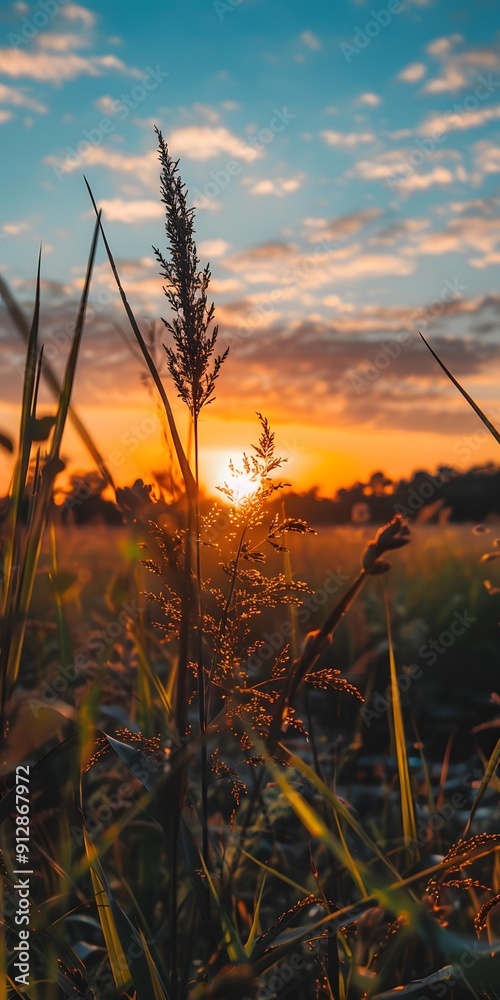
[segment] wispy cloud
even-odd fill
[[[68,20],[82,24],[84,27],[91,28],[95,25],[96,21],[95,14],[87,8],[81,5],[74,3],[70,3],[61,8],[61,12]]]
[[[28,223],[24,221],[17,223],[7,223],[2,226],[2,231],[9,235],[19,235],[29,231],[30,227]]]
[[[369,277],[374,278],[388,275],[399,276],[412,274],[415,265],[412,260],[391,254],[363,253],[359,244],[311,255],[301,253],[294,244],[271,243],[257,246],[247,251],[238,253],[224,260],[224,267],[239,275],[251,284],[288,285],[292,288],[313,289],[329,285],[336,281],[350,280],[355,281]]]
[[[361,94],[360,94],[356,101],[357,104],[359,105],[371,107],[378,107],[382,102],[381,97],[375,93],[371,92],[366,92]]]
[[[198,245],[198,249],[201,256],[211,259],[220,257],[227,253],[230,248],[230,244],[226,241],[222,239],[211,239],[203,241]]]
[[[456,48],[463,40],[461,35],[455,34],[450,36],[440,38],[427,46],[427,52],[441,61],[441,69],[439,75],[428,81],[424,88],[424,93],[430,94],[451,93],[457,92],[469,86],[479,72],[498,69],[499,50],[494,47],[487,46],[456,52]]]
[[[337,241],[356,234],[369,223],[380,217],[382,210],[377,208],[367,208],[331,219],[308,217],[304,219],[306,235],[310,242],[314,243],[330,241]]]
[[[320,134],[327,145],[347,150],[356,148],[357,146],[375,141],[375,136],[373,132],[367,132],[355,133],[357,132],[344,133],[333,130],[322,130]]]
[[[87,76],[98,77],[111,70],[128,75],[137,76],[139,71],[128,68],[123,61],[113,55],[95,56],[84,57],[73,53],[65,55],[23,51],[12,48],[2,48],[0,52],[0,72],[11,78],[28,78],[51,83],[57,85],[83,75]]]
[[[64,173],[70,174],[77,170],[81,169],[83,165],[102,166],[109,170],[133,175],[141,178],[143,182],[156,178],[157,174],[157,157],[154,151],[143,156],[139,155],[130,155],[108,146],[90,146],[78,156],[63,159]],[[61,166],[61,161],[56,155],[51,155],[44,158],[44,162],[52,166],[57,165]]]
[[[100,201],[100,207],[103,212],[103,217],[113,222],[120,222],[128,224],[140,222],[150,219],[163,217],[164,212],[163,207],[158,201],[146,200],[127,201],[120,198],[114,198],[110,199],[105,199]],[[91,215],[94,213],[87,213]]]
[[[0,83],[0,103],[5,104],[10,104],[17,107],[23,107],[39,113],[47,113],[48,109],[46,105],[33,98],[20,89],[14,88]]]
[[[416,83],[423,79],[426,73],[426,67],[424,63],[420,62],[414,62],[406,66],[397,76],[397,80],[408,83]]]
[[[476,110],[450,111],[443,113],[434,113],[427,117],[418,127],[416,131],[419,135],[442,135],[450,131],[464,131],[468,129],[482,126],[492,121],[500,120],[500,103],[492,106],[486,106]]]
[[[50,32],[40,32],[35,39],[37,45],[40,49],[66,53],[68,50],[88,47],[90,41],[82,35],[74,34],[61,34]]]
[[[257,180],[249,178],[244,178],[243,183],[248,189],[250,194],[266,196],[270,195],[280,197],[296,192],[300,187],[303,181],[303,176],[299,176],[292,178],[285,178],[263,179]]]
[[[311,50],[316,51],[321,48],[321,43],[319,39],[316,34],[308,30],[302,32],[300,37],[302,42]]]
[[[262,150],[255,148],[234,134],[230,130],[223,126],[212,128],[205,126],[194,125],[175,129],[170,133],[169,142],[176,155],[199,161],[205,161],[224,154],[236,159],[242,159],[247,162],[252,162],[262,156]]]
[[[500,173],[500,149],[497,143],[488,140],[484,140],[474,144],[473,149],[476,167],[481,174],[491,174]]]

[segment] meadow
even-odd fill
[[[176,163],[158,132],[162,200],[165,206],[167,251],[155,251],[168,302],[165,366],[157,369],[124,291],[95,201],[96,223],[75,331],[53,415],[38,413],[38,388],[47,373],[39,340],[40,282],[28,342],[15,472],[2,528],[2,604],[0,697],[3,795],[0,804],[3,962],[0,997],[51,1000],[61,996],[97,1000],[248,1000],[255,998],[357,1000],[408,997],[497,998],[500,979],[498,825],[498,612],[497,527],[432,525],[396,515],[385,525],[318,529],[287,515],[280,444],[264,416],[256,416],[256,444],[235,459],[219,502],[200,504],[198,421],[231,357],[217,354],[217,330],[210,295],[210,270],[197,259],[194,216]],[[181,492],[116,488],[94,442],[87,441],[124,522],[117,527],[65,524],[53,499],[63,467],[61,445],[75,384],[97,240],[103,239],[133,335],[157,390]],[[171,409],[172,392],[184,400],[192,421],[191,449],[181,440]],[[499,435],[470,398],[466,397],[493,435]],[[268,509],[278,497],[282,504],[273,516]]]

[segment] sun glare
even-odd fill
[[[240,475],[234,475],[231,469],[231,458],[237,470],[241,465],[240,454],[236,448],[232,452],[213,449],[210,456],[210,461],[202,472],[203,479],[206,488],[212,496],[222,497],[217,488],[226,486],[234,492],[234,498],[236,502],[241,502],[255,493],[258,488],[258,482],[244,473]]]
[[[240,502],[252,496],[257,490],[259,485],[257,481],[244,474],[234,476],[228,468],[228,473],[224,478],[224,483],[233,491],[235,500]]]

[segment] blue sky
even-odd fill
[[[279,427],[301,482],[325,489],[382,465],[394,475],[421,464],[468,464],[495,454],[487,442],[463,444],[479,427],[440,377],[416,335],[420,327],[493,416],[498,387],[498,266],[500,262],[499,172],[500,74],[496,3],[480,0],[473,5],[439,0],[321,3],[193,0],[136,6],[106,1],[94,6],[45,0],[1,6],[0,15],[0,271],[29,311],[39,242],[43,241],[44,319],[47,342],[70,323],[82,279],[92,226],[83,178],[85,172],[103,209],[106,228],[135,309],[145,323],[165,309],[150,244],[164,246],[153,124],[162,128],[198,208],[197,227],[202,260],[211,259],[221,338],[232,344],[232,357],[220,381],[218,405],[207,424],[208,463],[214,465],[246,442],[253,411],[263,408]],[[138,366],[115,328],[126,326],[101,252],[93,286],[94,317],[88,326],[77,401],[109,449],[122,438],[123,412],[146,413],[153,403],[139,380]],[[22,353],[6,316],[1,312],[0,366],[3,394],[2,427],[12,426],[19,386],[10,376]],[[129,454],[123,469],[144,471]],[[61,365],[65,348],[53,349],[55,366]],[[140,451],[151,462],[157,441]]]

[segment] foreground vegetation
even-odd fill
[[[40,281],[28,345],[16,470],[2,537],[3,572],[0,695],[4,795],[0,803],[5,964],[0,997],[185,1000],[279,998],[493,997],[500,978],[500,947],[494,921],[500,891],[495,806],[499,749],[494,734],[495,590],[476,560],[487,552],[487,535],[475,534],[466,547],[444,527],[437,541],[396,514],[376,531],[364,528],[335,536],[328,558],[305,520],[268,510],[283,491],[280,452],[266,418],[258,414],[257,444],[237,462],[213,510],[201,512],[198,473],[200,412],[212,399],[227,354],[219,355],[208,267],[201,271],[194,236],[194,217],[175,163],[158,133],[162,197],[166,210],[167,255],[155,250],[168,299],[166,366],[175,390],[190,410],[194,461],[189,461],[173,417],[169,396],[128,303],[98,213],[87,272],[63,383],[54,387],[58,406],[52,418],[38,415],[38,387],[46,373],[39,339]],[[98,537],[68,535],[55,512],[53,494],[62,465],[60,448],[74,385],[97,240],[102,237],[131,327],[163,406],[165,429],[182,481],[182,523],[172,517],[168,487],[158,497],[145,484],[114,492],[127,529],[116,529],[124,544],[106,560]],[[24,983],[16,973],[16,802],[14,771],[19,763],[30,766],[30,975]],[[111,488],[113,479],[87,435],[86,443]]]

